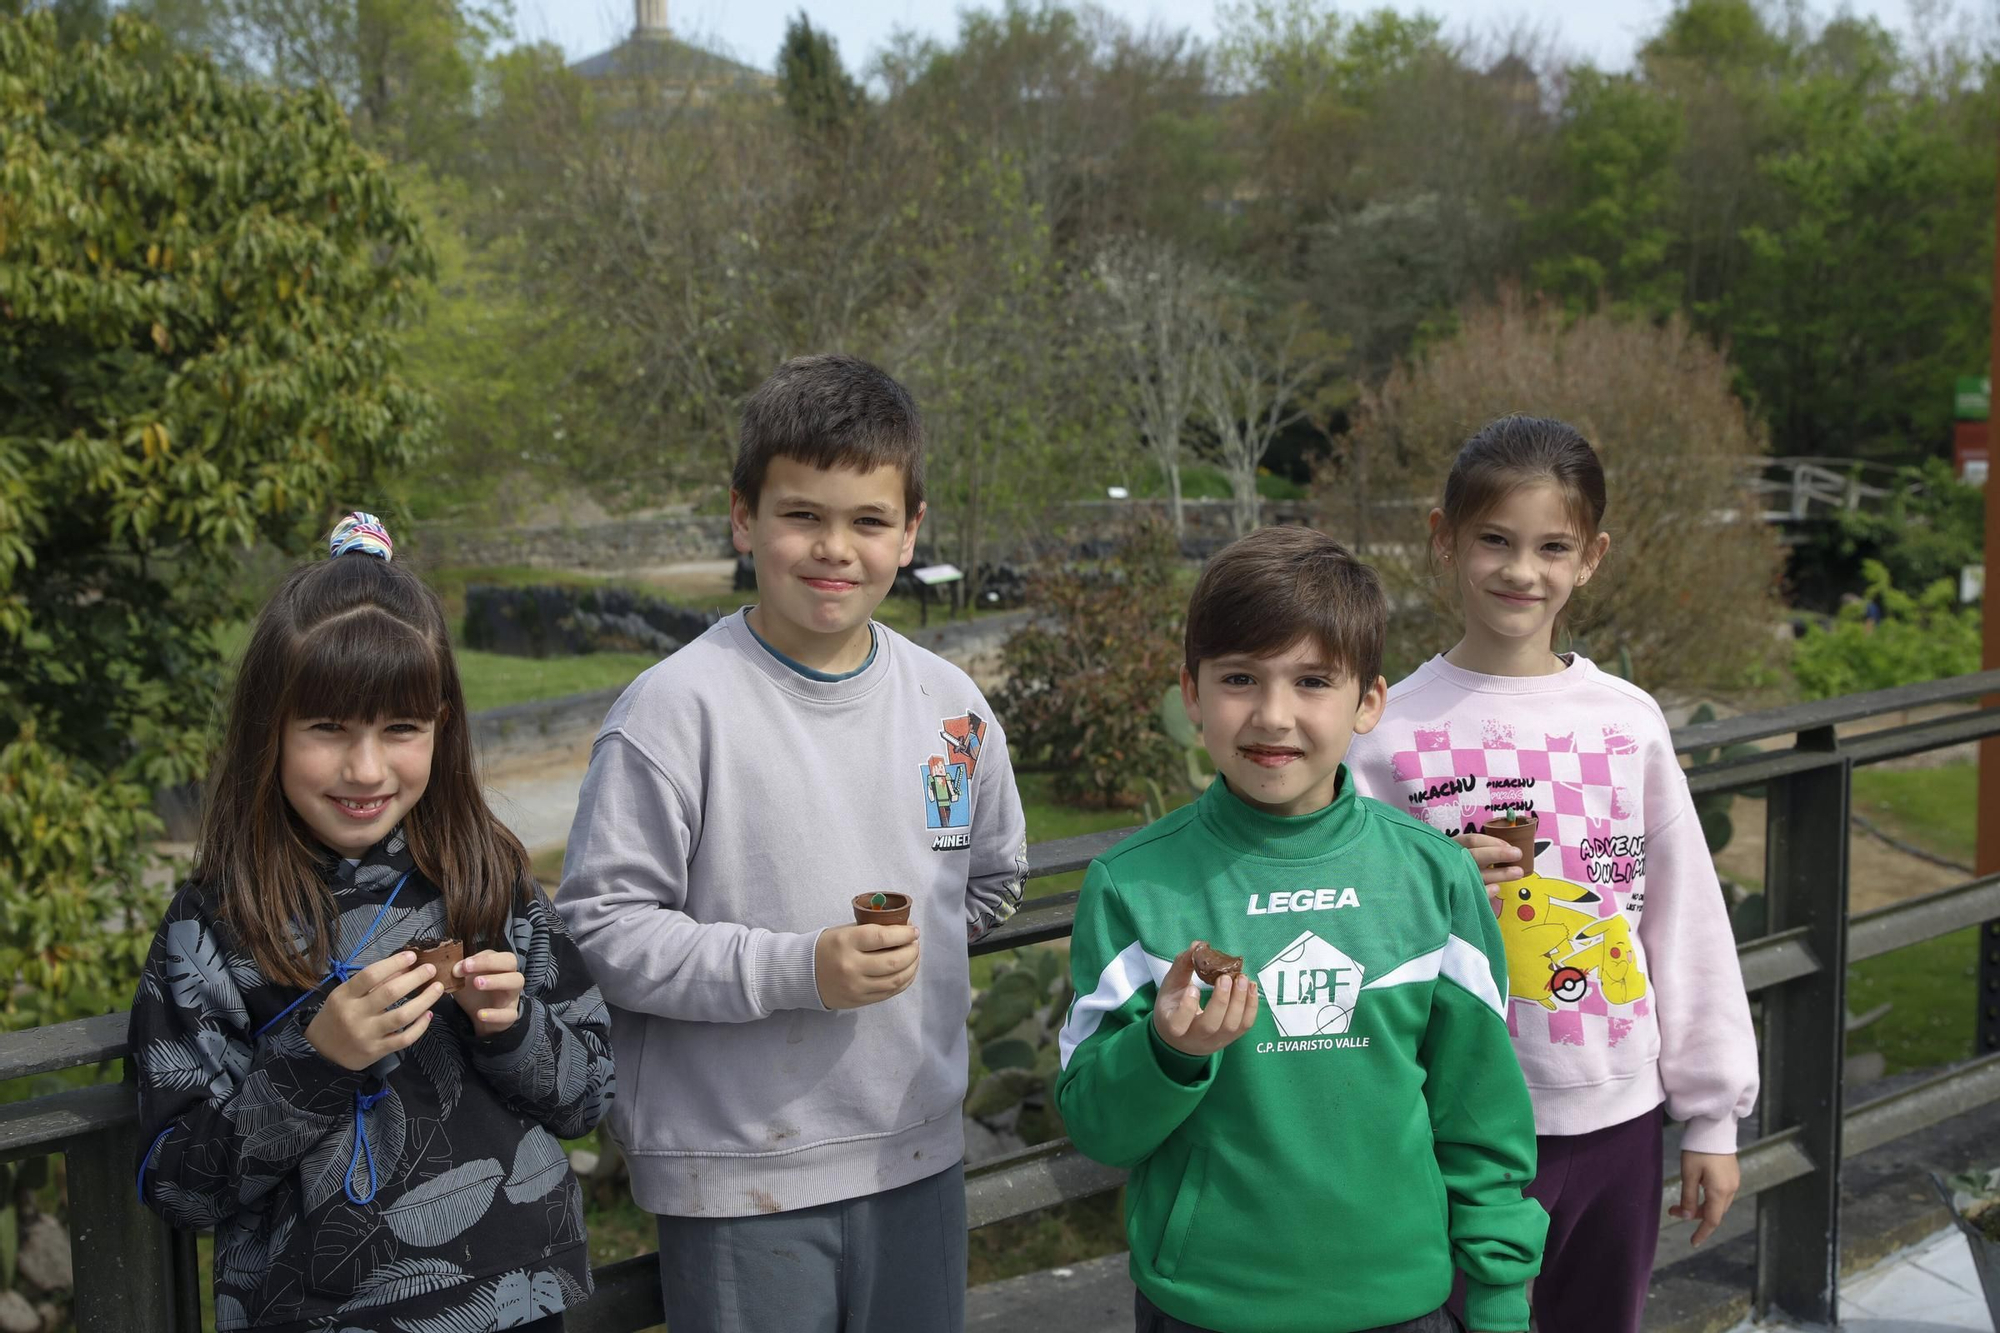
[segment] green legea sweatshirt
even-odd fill
[[[1307,817],[1274,817],[1242,802],[1219,779],[1199,801],[1158,821],[1091,864],[1078,906],[1071,955],[1076,995],[1060,1038],[1059,1108],[1080,1151],[1131,1171],[1125,1208],[1134,1280],[1156,1305],[1183,1322],[1228,1333],[1348,1333],[1419,1317],[1445,1303],[1456,1266],[1467,1274],[1469,1327],[1484,1332],[1528,1329],[1524,1284],[1539,1268],[1547,1215],[1521,1192],[1535,1172],[1535,1130],[1529,1097],[1502,1015],[1507,983],[1501,939],[1473,860],[1452,840],[1385,805],[1355,795],[1344,768],[1334,803]],[[1220,1054],[1194,1059],[1165,1046],[1149,1020],[1172,958],[1197,938],[1239,955],[1259,986],[1261,1009],[1252,1029]]]

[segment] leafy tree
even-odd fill
[[[1635,78],[1583,69],[1573,72],[1557,151],[1568,181],[1565,198],[1541,217],[1541,228],[1551,239],[1556,251],[1533,268],[1536,285],[1563,297],[1572,309],[1590,309],[1605,295],[1620,307],[1659,316],[1679,307],[1681,278],[1672,262],[1669,214],[1678,181],[1672,167],[1683,129],[1677,106]]]
[[[801,128],[820,136],[840,126],[864,104],[864,95],[841,61],[834,39],[823,30],[815,29],[802,9],[789,23],[777,60],[785,107]]]
[[[1933,458],[1920,467],[1899,469],[1890,494],[1880,509],[1841,510],[1836,519],[1841,554],[1852,562],[1879,561],[1888,579],[1899,588],[1926,588],[1943,579],[1955,585],[1962,567],[1982,562],[1984,546],[1984,489],[1959,481],[1950,464]]]
[[[512,0],[137,0],[131,8],[154,21],[183,47],[212,54],[228,73],[300,88],[323,86],[334,92],[364,140],[394,157],[439,165],[455,160],[473,126],[478,80],[486,53],[513,32]]]
[[[341,505],[367,501],[372,479],[425,440],[430,404],[399,378],[393,332],[430,265],[412,218],[326,93],[281,93],[230,82],[206,59],[169,55],[144,23],[114,16],[106,42],[61,46],[52,14],[0,21],[0,881],[17,888],[0,913],[0,975],[13,980],[0,1007],[8,1023],[43,1023],[124,1003],[146,941],[114,929],[152,916],[139,884],[157,824],[149,810],[154,791],[200,775],[221,666],[215,631],[244,612],[240,563],[253,541],[295,549]]]

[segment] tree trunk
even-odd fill
[[[1181,483],[1177,460],[1163,460],[1162,465],[1168,485],[1170,505],[1170,512],[1174,535],[1177,543],[1184,540],[1185,529]]]

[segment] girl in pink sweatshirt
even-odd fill
[[[1513,416],[1491,422],[1461,447],[1430,520],[1431,554],[1463,604],[1464,636],[1391,689],[1386,715],[1370,734],[1356,736],[1349,760],[1359,789],[1459,839],[1477,859],[1498,911],[1509,971],[1508,1024],[1535,1104],[1540,1168],[1529,1192],[1551,1215],[1545,1257],[1531,1300],[1540,1333],[1638,1333],[1658,1232],[1663,1163],[1661,1110],[1684,1125],[1678,1218],[1699,1218],[1694,1244],[1713,1233],[1739,1187],[1735,1127],[1754,1105],[1758,1070],[1753,1030],[1725,904],[1665,719],[1648,693],[1553,645],[1571,594],[1594,576],[1612,540],[1602,529],[1606,482],[1596,452],[1575,429],[1553,420]],[[1534,826],[1531,857],[1480,829],[1512,818]]]

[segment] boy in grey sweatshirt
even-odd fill
[[[1015,911],[1026,872],[1025,824],[1002,732],[966,674],[870,618],[912,553],[923,513],[922,424],[910,396],[880,369],[846,356],[788,361],[746,403],[730,498],[734,544],[756,564],[760,599],[645,673],[623,693],[598,734],[571,834],[557,907],[609,1001],[621,1083],[611,1126],[630,1163],[635,1200],[659,1217],[665,1310],[674,1333],[863,1329],[956,1330],[962,1325],[966,1254],[960,1105],[966,1085],[967,942]],[[908,926],[855,925],[853,898],[881,892],[912,898]]]

